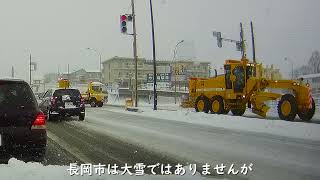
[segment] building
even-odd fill
[[[135,77],[135,64],[133,58],[118,57],[114,57],[110,59],[103,62],[103,71],[102,71],[104,79],[104,83],[111,85],[113,83],[119,83],[120,87],[129,87],[132,81]],[[138,82],[139,84],[143,83],[146,79],[147,74],[154,72],[152,68],[149,64],[145,64],[146,60],[144,59],[139,58],[138,61]]]
[[[262,68],[262,77],[266,78],[267,79],[274,80],[278,80],[282,79],[282,74],[280,73],[280,69],[274,68],[274,65],[271,65],[270,68],[267,64],[267,66]]]
[[[44,75],[45,83],[55,83],[57,82],[59,78],[63,78],[68,79],[74,84],[86,84],[91,81],[100,81],[101,77],[102,74],[97,70],[90,70],[88,71],[84,69],[79,69],[79,70],[71,72],[64,72],[60,74],[55,73],[51,73]]]
[[[210,71],[210,63],[206,62],[202,62],[200,63],[192,61],[174,61],[176,62],[169,61],[157,60],[157,77],[158,87],[161,86],[169,88],[173,86],[175,81],[180,87],[186,87],[188,82],[188,77],[200,77],[205,78],[209,77]],[[108,84],[117,83],[122,87],[131,87],[135,78],[135,64],[133,58],[119,57],[116,56],[103,62],[103,71],[104,83]],[[149,85],[153,82],[153,60],[147,60],[143,58],[138,58],[138,80],[139,88]],[[177,76],[174,76],[174,71],[176,72]]]
[[[45,74],[44,77],[44,82],[47,83],[56,83],[58,78],[59,78],[59,77],[58,73],[47,73],[49,74]]]
[[[63,78],[69,79],[73,84],[85,84],[91,81],[99,81],[102,79],[101,76],[102,74],[97,70],[91,70],[79,69],[79,70],[69,73],[63,73],[58,77]]]

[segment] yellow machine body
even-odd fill
[[[302,81],[294,80],[270,80],[262,77],[262,68],[261,64],[249,63],[248,59],[244,58],[240,60],[226,60],[224,66],[225,74],[209,78],[189,78],[189,100],[195,107],[196,111],[210,112],[221,114],[225,114],[231,110],[234,115],[243,115],[247,106],[253,110],[251,111],[265,118],[269,108],[265,102],[269,101],[281,99],[278,108],[279,115],[281,119],[292,120],[297,113],[302,120],[310,120],[314,113],[314,102],[311,95],[310,87]]]

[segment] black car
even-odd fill
[[[51,89],[47,90],[45,94],[43,96],[41,101],[39,105],[41,110],[47,115],[48,120],[51,120],[56,117],[61,116],[79,116],[79,120],[83,121],[85,117],[85,107],[84,100],[81,96],[80,91],[77,89],[71,89],[67,88],[69,89]]]
[[[32,157],[32,160],[38,161],[42,161],[45,155],[47,142],[46,122],[46,118],[43,112],[40,111],[35,97],[30,87],[26,82],[22,80],[0,79],[0,154],[1,160],[5,160],[9,156],[20,156],[16,158],[27,158]]]

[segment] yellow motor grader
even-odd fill
[[[226,60],[224,66],[225,74],[214,77],[205,79],[201,78],[191,78],[189,81],[189,100],[194,103],[195,110],[198,112],[211,112],[217,114],[226,114],[231,110],[232,114],[236,116],[242,116],[245,112],[247,107],[252,109],[252,112],[265,118],[269,108],[266,103],[267,101],[278,100],[278,112],[280,119],[290,121],[294,120],[297,114],[303,121],[307,121],[311,120],[315,112],[315,103],[311,95],[311,91],[309,85],[300,80],[269,80],[261,76],[261,64],[251,63],[249,61],[245,56],[240,60]],[[275,89],[279,89],[286,93],[272,92]]]

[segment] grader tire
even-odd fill
[[[210,111],[214,114],[223,114],[225,110],[224,107],[224,102],[222,97],[220,96],[214,96],[211,100]]]
[[[224,109],[223,115],[224,113],[225,115],[229,113],[230,111],[230,109]]]
[[[203,112],[208,113],[210,109],[210,102],[208,98],[204,96],[201,96],[197,98],[195,102],[195,108],[196,112]]]
[[[293,121],[295,119],[297,112],[297,104],[296,100],[294,96],[290,94],[286,94],[282,96],[278,104],[278,114],[280,118],[280,119],[289,121]]]
[[[315,113],[315,103],[313,97],[312,99],[312,108],[306,111],[298,112],[298,115],[301,120],[306,121],[310,121],[314,115]]]
[[[97,106],[97,102],[95,98],[94,98],[90,100],[90,106],[92,107],[96,107]]]
[[[240,109],[231,109],[232,114],[235,116],[241,116],[245,113],[246,109],[246,105],[245,107],[243,107]]]

